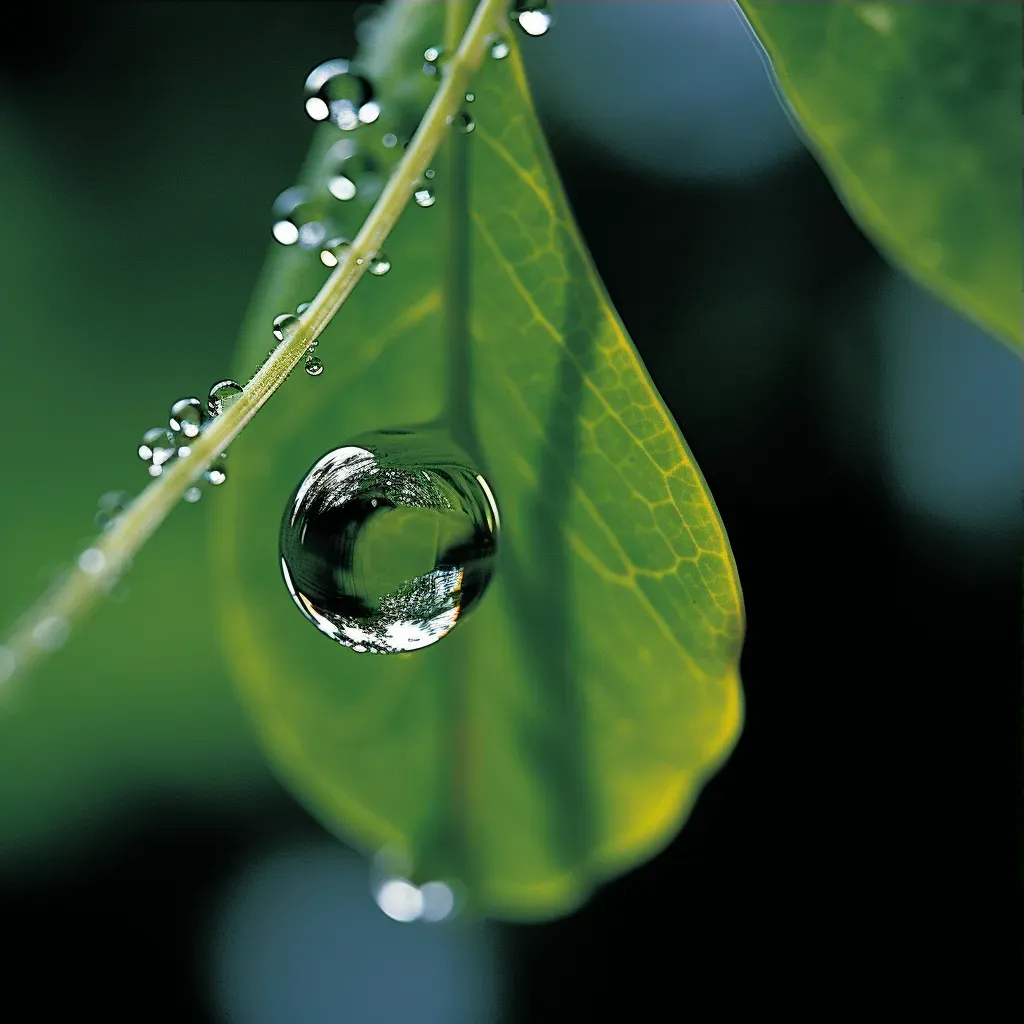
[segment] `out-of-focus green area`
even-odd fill
[[[231,6],[208,7],[199,27],[163,5],[149,5],[137,18],[138,45],[129,51],[97,25],[90,59],[115,65],[117,78],[85,75],[72,98],[39,90],[36,103],[0,103],[0,307],[3,324],[0,415],[4,499],[0,506],[0,621],[7,623],[23,611],[93,534],[97,498],[106,490],[140,491],[148,479],[134,451],[144,428],[163,423],[175,398],[204,393],[229,370],[234,341],[268,245],[268,204],[292,180],[308,146],[309,126],[295,102],[297,84],[324,55],[320,37],[294,39],[282,50],[294,17],[284,4],[267,10],[246,41],[249,57],[263,69],[240,85],[219,55],[239,13]],[[230,795],[232,802],[259,797],[272,783],[230,686],[219,653],[210,596],[209,508],[220,496],[212,492],[198,506],[182,506],[142,551],[124,585],[124,600],[110,600],[36,673],[8,693],[0,709],[0,860],[61,848],[62,835],[82,841],[81,826],[109,819],[100,807],[130,806],[133,795],[164,789],[189,800]],[[341,52],[352,48],[350,14],[305,8],[305,24],[321,23]],[[151,68],[152,53],[161,53],[159,75]],[[106,17],[125,17],[115,5]]]

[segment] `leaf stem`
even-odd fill
[[[394,227],[461,108],[469,81],[486,56],[489,36],[496,28],[508,0],[480,0],[455,52],[444,65],[439,86],[403,156],[353,242],[299,320],[262,365],[233,404],[209,422],[191,445],[191,454],[170,464],[90,547],[74,566],[17,622],[0,646],[0,683],[26,671],[59,645],[69,629],[88,613],[102,595],[110,591],[140,549],[192,485],[197,483],[214,460],[227,448],[285,380],[344,303]]]

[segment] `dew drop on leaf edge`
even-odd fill
[[[214,384],[209,393],[207,402],[208,416],[213,417],[219,415],[234,404],[244,391],[243,387],[233,380],[224,380]]]
[[[199,434],[205,419],[205,415],[202,404],[198,398],[191,397],[177,400],[171,407],[169,418],[169,425],[174,433],[189,439],[194,438]]]
[[[366,435],[321,457],[305,474],[286,505],[281,521],[279,542],[282,576],[298,610],[325,636],[358,653],[402,653],[428,647],[448,634],[483,595],[492,577],[500,523],[492,491],[464,453],[433,433],[395,430]]]

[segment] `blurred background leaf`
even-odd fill
[[[432,182],[436,205],[408,209],[386,246],[393,269],[382,279],[366,278],[321,338],[324,376],[290,381],[232,451],[233,485],[219,505],[219,578],[225,581],[225,638],[268,749],[293,788],[327,824],[371,851],[392,844],[408,854],[414,879],[460,881],[478,911],[509,918],[554,916],[579,903],[598,882],[633,865],[669,842],[702,784],[735,743],[741,715],[737,663],[742,631],[739,586],[720,518],[693,460],[608,302],[577,234],[533,111],[515,41],[510,56],[488,60],[473,85],[475,130],[467,137],[470,227],[468,349],[464,353],[442,306],[460,298],[447,290],[446,220],[464,200],[452,188],[450,151]],[[445,412],[452,386],[467,372],[468,406],[453,426],[498,495],[502,524],[497,574],[480,608],[438,645],[405,656],[359,657],[326,642],[294,609],[282,581],[276,540],[285,500],[314,461],[366,431],[431,422]],[[396,132],[394,95],[441,32],[440,7],[399,7],[382,19],[366,61],[384,111],[373,133]],[[294,247],[274,253],[250,318],[238,367],[245,370],[265,353],[273,317],[309,299],[326,276],[317,255]],[[347,216],[351,206],[329,198],[330,149],[343,133],[329,124],[322,128],[303,184],[326,197],[328,217]],[[352,171],[361,190],[367,174]]]
[[[1022,10],[1018,3],[946,3],[844,2],[786,4],[765,0],[739,0],[770,58],[786,98],[847,205],[884,252],[947,302],[970,316],[1018,352],[1022,350],[1020,141],[1019,123]]]

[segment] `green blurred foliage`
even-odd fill
[[[741,0],[741,6],[768,52],[789,103],[850,210],[885,253],[917,279],[1021,353],[1023,342],[1021,313],[1020,80],[1022,13],[1020,4],[994,0],[988,3],[779,3],[772,0]]]
[[[105,490],[139,491],[148,480],[134,450],[144,428],[164,422],[173,399],[206,391],[230,366],[232,348],[267,246],[269,202],[294,176],[309,136],[308,122],[296,105],[296,84],[322,56],[322,37],[330,33],[340,50],[354,47],[346,21],[324,5],[271,5],[246,34],[231,4],[206,8],[203,35],[165,4],[106,9],[106,17],[128,25],[137,45],[125,50],[120,33],[97,31],[87,54],[113,73],[81,77],[70,119],[66,93],[48,93],[44,83],[22,102],[0,102],[0,212],[6,230],[0,250],[0,299],[5,332],[0,409],[4,500],[0,507],[4,587],[0,588],[0,622],[9,623],[28,607],[93,535],[97,499]],[[7,694],[0,708],[0,861],[23,863],[80,846],[96,829],[163,792],[185,800],[218,800],[226,811],[273,792],[273,784],[220,657],[210,593],[208,513],[220,495],[212,494],[197,506],[182,505],[138,556],[120,596],[105,603],[59,653]],[[220,56],[223,39],[239,32],[259,72],[238,83]],[[321,28],[280,55],[280,39],[293,31],[297,16]],[[155,52],[162,54],[159,74],[149,65]]]
[[[297,372],[231,451],[235,476],[218,507],[219,577],[224,581],[224,636],[270,752],[296,792],[327,825],[368,850],[397,846],[409,859],[410,877],[462,882],[478,911],[510,918],[553,916],[580,902],[598,882],[643,860],[673,837],[701,787],[734,744],[742,717],[737,665],[743,628],[739,583],[720,518],[698,469],[607,299],[574,224],[533,111],[515,44],[507,60],[488,60],[473,85],[475,130],[438,164],[435,206],[408,209],[386,245],[393,269],[380,280],[367,276],[323,335],[318,351],[328,368],[314,381]],[[503,521],[497,574],[480,608],[437,645],[408,655],[357,656],[323,639],[294,609],[282,583],[275,540],[285,501],[312,463],[365,431],[432,422],[442,414],[496,490]],[[441,33],[437,7],[398,10],[382,22],[366,60],[385,111],[376,132],[397,130],[387,118],[421,53]],[[294,248],[273,255],[250,317],[238,370],[248,370],[265,354],[274,316],[308,300],[326,276],[315,255]],[[460,152],[468,153],[470,265],[446,269],[448,226],[467,204],[454,182]],[[303,183],[325,194],[337,128],[321,127]],[[468,309],[460,311],[461,274],[469,272]]]

